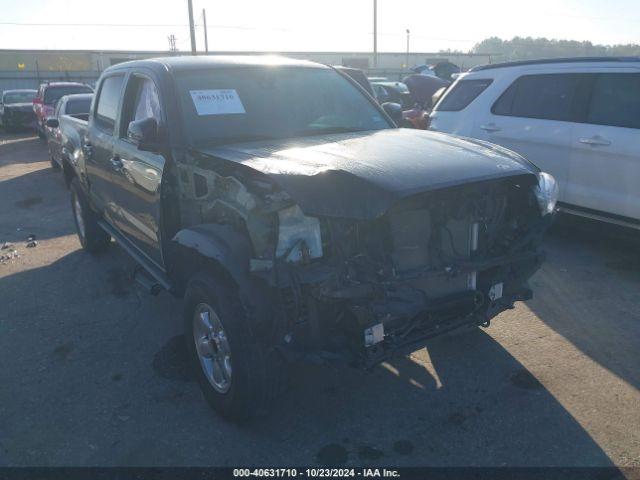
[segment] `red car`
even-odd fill
[[[48,82],[40,85],[38,92],[33,101],[33,108],[36,118],[36,130],[40,139],[45,139],[45,123],[47,118],[53,115],[57,103],[60,98],[66,95],[84,93],[93,93],[93,89],[89,85],[73,82]]]

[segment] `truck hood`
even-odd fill
[[[452,136],[436,132],[410,129],[387,129],[377,131],[336,134],[235,144],[199,149],[202,154],[239,164],[267,175],[293,198],[307,215],[370,219],[382,215],[398,200],[416,194],[476,182],[518,175],[535,175],[538,171],[535,166],[509,150],[484,142]]]
[[[33,104],[31,103],[14,103],[10,104],[5,104],[5,109],[10,109],[16,111],[22,111],[24,112],[33,111]]]

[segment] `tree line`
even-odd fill
[[[493,61],[505,61],[547,58],[585,56],[640,56],[640,44],[610,45],[601,45],[586,41],[565,40],[525,37],[515,37],[510,40],[504,40],[497,37],[492,37],[481,41],[472,48],[471,53],[484,54],[495,54]]]

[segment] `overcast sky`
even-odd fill
[[[378,0],[379,51],[404,51],[406,47],[405,29],[411,29],[411,51],[435,51],[446,48],[468,50],[478,41],[490,36],[505,38],[524,36],[585,40],[603,44],[640,43],[640,0],[539,0],[523,2],[512,0],[459,0],[439,1],[417,0]],[[0,0],[0,48],[166,50],[168,45],[167,35],[175,34],[179,50],[189,50],[187,0]],[[201,10],[206,7],[208,27],[210,50],[303,51],[369,51],[372,47],[372,0],[261,0],[193,0],[196,22],[201,25]],[[126,24],[145,26],[51,26],[42,24]],[[203,48],[203,28],[198,26],[198,48]]]

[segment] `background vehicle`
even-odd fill
[[[412,69],[417,74],[428,76],[433,76],[447,81],[451,81],[455,75],[459,74],[461,71],[460,67],[453,63],[448,61],[440,62],[430,65],[421,65],[417,66]]]
[[[402,113],[405,119],[410,122],[413,128],[424,129],[428,128],[429,114],[434,104],[433,100],[436,93],[448,87],[450,83],[437,77],[424,75],[415,74],[407,77],[403,80],[410,92],[413,103],[413,108]]]
[[[87,121],[93,96],[93,94],[74,94],[63,96],[57,103],[53,116],[48,118],[45,123],[45,128],[49,152],[51,160],[51,164],[53,168],[59,168],[63,166],[63,159],[69,160],[69,156],[79,144],[79,140],[73,134],[71,139],[64,136],[60,126],[60,122],[63,116],[71,116],[82,120]]]
[[[32,107],[32,102],[37,90],[21,89],[23,90],[5,90],[0,96],[0,124],[7,132],[18,128],[32,128],[34,125],[34,115]]]
[[[184,327],[189,357],[205,397],[217,411],[236,419],[261,412],[276,395],[286,360],[339,358],[366,367],[421,346],[431,337],[464,325],[485,325],[500,312],[531,296],[527,281],[544,259],[537,246],[553,215],[555,196],[554,180],[517,155],[501,148],[430,132],[398,128],[373,99],[329,66],[281,58],[204,56],[168,58],[122,63],[103,71],[88,122],[62,115],[61,129],[75,129],[81,144],[65,164],[65,177],[70,179],[73,214],[81,243],[88,252],[104,251],[113,236],[141,267],[137,279],[153,293],[163,287],[184,298]]]
[[[553,174],[560,184],[560,208],[570,213],[640,228],[640,98],[640,58],[580,58],[517,62],[477,67],[460,76],[438,103],[431,115],[431,129],[489,141],[509,148],[521,154],[544,170]]]
[[[33,100],[33,110],[36,116],[36,130],[40,138],[46,139],[44,123],[48,117],[52,116],[56,105],[59,99],[66,95],[82,93],[92,93],[93,89],[89,86],[85,84],[73,82],[50,82],[40,85],[38,90],[36,96]]]
[[[403,82],[381,81],[371,81],[371,84],[375,93],[375,96],[380,104],[387,103],[398,103],[405,110],[413,107],[413,100],[407,86]]]

